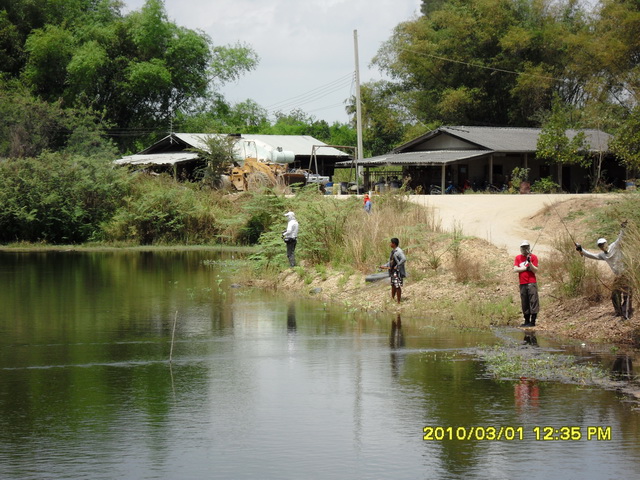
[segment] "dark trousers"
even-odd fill
[[[295,250],[297,242],[297,240],[295,239],[289,239],[286,244],[287,246],[287,257],[289,261],[291,267],[294,267],[296,265],[295,258]]]
[[[629,280],[624,275],[620,275],[615,278],[612,289],[611,299],[615,310],[616,316],[621,316],[625,318],[630,318],[632,313],[632,291]]]
[[[531,283],[527,284],[520,284],[520,296],[521,300],[522,312],[524,315],[528,315],[535,314],[539,313],[539,300],[537,287],[537,283]]]

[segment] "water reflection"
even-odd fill
[[[294,302],[289,302],[287,310],[287,330],[291,333],[295,333],[297,328],[296,317],[296,308]]]
[[[631,478],[640,466],[640,416],[609,392],[524,379],[515,383],[487,378],[482,364],[469,358],[462,349],[498,343],[492,332],[431,328],[427,318],[374,317],[299,299],[292,303],[271,293],[231,287],[228,269],[209,254],[168,252],[154,255],[133,253],[29,255],[0,255],[0,423],[0,476],[3,480],[84,478],[211,479],[351,478],[440,479],[520,478],[525,464],[527,479],[560,478]],[[523,441],[422,441],[422,427],[427,426],[523,426],[528,434]],[[606,442],[533,442],[530,433],[535,425],[612,425],[613,438]],[[632,375],[631,358],[620,357],[614,369]],[[178,310],[173,364],[168,364],[173,324]],[[524,341],[536,346],[535,335],[528,334]]]
[[[520,413],[531,410],[537,410],[539,406],[539,401],[540,393],[537,380],[525,377],[521,377],[518,383],[514,384],[514,393],[516,410]]]
[[[391,327],[391,331],[389,339],[389,343],[391,351],[390,355],[391,361],[391,373],[394,378],[398,378],[400,372],[403,355],[397,351],[405,346],[405,341],[402,326],[401,316],[399,313],[394,321],[392,319]]]
[[[621,380],[630,380],[634,378],[633,373],[633,367],[632,358],[627,355],[618,355],[614,361],[612,368],[612,370],[614,377]]]
[[[538,345],[537,337],[533,331],[525,331],[524,338],[522,344],[537,347]]]
[[[394,321],[392,321],[391,328],[390,341],[389,341],[391,349],[394,350],[401,348],[405,346],[405,342],[402,327],[401,315],[399,313]]]

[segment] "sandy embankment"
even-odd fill
[[[562,230],[565,228],[560,221],[560,204],[569,201],[582,204],[594,199],[608,198],[610,195],[580,194],[542,194],[518,195],[496,194],[472,194],[468,195],[437,195],[409,196],[410,202],[434,208],[436,215],[441,219],[443,228],[448,231],[452,231],[456,228],[461,228],[464,235],[473,236],[489,242],[500,248],[505,248],[508,254],[516,256],[519,252],[519,246],[523,239],[528,240],[538,253],[548,253],[559,232],[558,227]],[[541,224],[533,219],[540,213],[549,207],[555,218],[545,219],[548,223]]]

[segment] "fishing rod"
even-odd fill
[[[569,236],[571,240],[577,248],[578,244],[579,245],[575,240],[568,228],[563,219],[560,215],[555,207],[555,203],[550,203],[551,206],[563,225]]]

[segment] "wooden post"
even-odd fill
[[[172,362],[172,358],[174,343],[177,320],[178,311],[176,311],[173,326],[172,334],[170,351],[169,362],[170,363]]]

